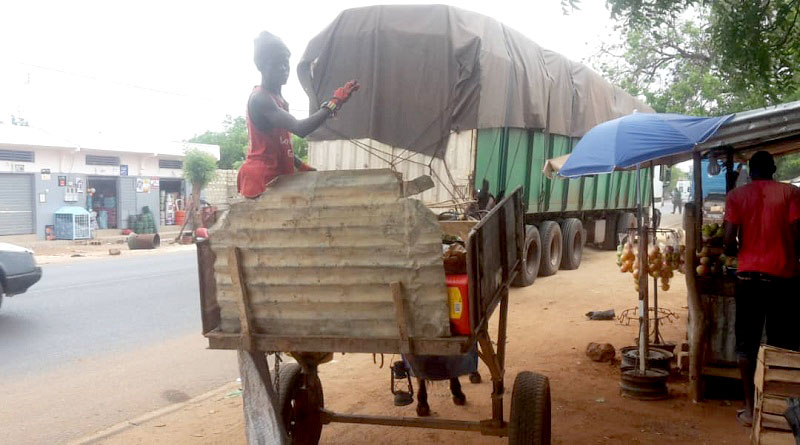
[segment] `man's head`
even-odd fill
[[[289,59],[290,53],[287,46],[283,43],[281,39],[266,31],[262,31],[254,41],[254,61],[257,68],[261,73],[268,87],[279,87],[285,84],[288,79],[289,73]]]
[[[776,168],[775,163],[772,155],[765,151],[757,151],[751,158],[749,162],[749,169],[751,178],[755,180],[758,179],[772,179],[774,172],[775,174]]]

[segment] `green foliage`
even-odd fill
[[[197,149],[187,150],[183,163],[183,174],[185,178],[191,182],[193,186],[199,190],[203,188],[214,179],[216,175],[217,161],[214,156]]]
[[[633,94],[643,96],[658,112],[678,112],[690,114],[723,114],[800,99],[800,0],[774,0],[766,2],[747,0],[712,1],[708,0],[607,0],[613,18],[618,21],[618,30],[624,35],[622,44],[604,46],[592,62],[610,80]]]
[[[775,179],[780,180],[789,180],[800,177],[800,155],[794,154],[782,156],[776,158],[776,164],[777,170],[775,175]]]
[[[292,137],[292,141],[293,149],[295,156],[305,162],[307,162],[308,156],[308,143],[306,139],[293,134]]]
[[[189,142],[219,145],[220,149],[220,159],[217,166],[221,169],[237,169],[239,165],[243,162],[248,150],[249,138],[245,118],[240,116],[235,118],[227,115],[223,122],[224,128],[222,132],[217,132],[207,131],[190,139]]]

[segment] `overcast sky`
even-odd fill
[[[248,93],[261,80],[252,62],[253,38],[264,29],[284,39],[291,51],[292,73],[284,92],[295,117],[307,117],[307,99],[296,78],[295,67],[308,41],[330,23],[342,9],[377,4],[369,1],[312,2],[294,1],[145,1],[129,2],[107,1],[22,1],[4,2],[0,19],[0,122],[10,123],[11,114],[22,116],[32,125],[62,136],[79,140],[96,135],[143,140],[183,140],[208,129],[219,129],[225,115],[243,115]],[[518,30],[542,46],[579,61],[595,53],[601,41],[611,38],[612,30],[604,0],[583,0],[581,10],[564,17],[559,0],[532,0],[521,2],[464,0],[447,3],[488,15]]]

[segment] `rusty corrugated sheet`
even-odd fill
[[[227,248],[233,246],[241,248],[245,280],[255,321],[255,329],[258,333],[289,336],[337,335],[355,337],[393,337],[398,335],[393,298],[389,283],[401,281],[407,290],[412,322],[410,337],[449,337],[449,314],[441,255],[441,229],[434,214],[418,200],[402,197],[402,181],[395,172],[384,170],[323,171],[303,173],[279,178],[256,200],[238,200],[211,231],[212,249],[216,252],[215,274],[222,332],[239,332],[239,313],[227,261]]]
[[[452,208],[452,200],[460,201],[464,198],[470,199],[472,186],[471,180],[475,164],[475,146],[477,138],[477,130],[469,130],[450,134],[445,155],[443,160],[397,148],[373,140],[365,139],[353,141],[343,140],[309,141],[309,164],[320,170],[365,169],[383,169],[391,167],[390,161],[394,163],[394,168],[409,179],[424,175],[430,175],[434,181],[435,187],[423,193],[420,197],[429,207],[444,203],[446,207]]]

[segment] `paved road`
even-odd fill
[[[129,257],[94,259],[44,266],[44,278],[25,294],[6,299],[0,312],[0,410],[0,443],[59,443],[78,437],[154,409],[195,396],[235,379],[237,375],[235,355],[229,351],[209,351],[201,334],[195,255],[192,251]]]

